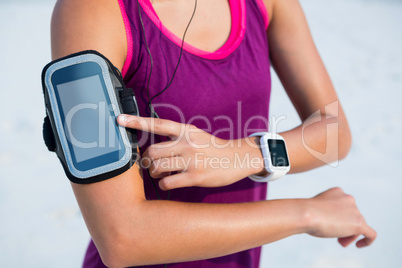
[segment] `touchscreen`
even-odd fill
[[[92,76],[56,85],[61,106],[61,110],[65,132],[73,158],[78,163],[118,151],[121,147],[121,143],[115,121],[115,116],[113,111],[109,109],[110,99],[105,93],[99,75]]]
[[[285,167],[289,166],[289,161],[288,161],[286,149],[285,144],[283,140],[278,140],[268,139],[268,144],[270,152],[272,165],[276,167],[285,166]]]

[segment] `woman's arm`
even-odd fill
[[[287,93],[303,123],[294,129],[281,133],[287,143],[292,173],[305,171],[345,158],[351,146],[351,135],[347,120],[328,74],[314,43],[302,9],[298,0],[265,0],[268,12],[271,14],[268,35],[270,46],[270,55],[272,63]]]
[[[142,181],[135,166],[129,171],[118,177],[102,182],[89,185],[81,185],[73,184],[73,189],[89,231],[106,265],[114,267],[189,261],[217,257],[245,250],[278,240],[294,234],[305,232],[310,224],[307,218],[307,200],[283,200],[236,204],[209,204],[187,203],[168,201],[149,201],[144,198]]]
[[[368,245],[375,239],[375,233],[364,221],[351,198],[338,189],[333,189],[316,198],[303,200],[281,200],[239,204],[193,204],[168,201],[149,201],[145,198],[142,179],[138,168],[135,164],[130,170],[121,175],[109,180],[87,185],[71,184],[88,229],[106,265],[116,267],[184,261],[216,257],[262,245],[295,234],[305,232],[318,236],[331,237],[352,237],[346,242],[351,243],[356,237],[352,236],[362,234],[367,237],[358,246]],[[116,0],[58,0],[52,20],[52,54],[54,59],[79,51],[89,49],[97,50],[108,57],[119,69],[123,66],[126,52],[124,28]]]
[[[73,184],[73,189],[89,231],[105,264],[112,267],[121,267],[163,263],[180,262],[212,258],[230,254],[270,243],[295,234],[306,233],[320,237],[340,237],[339,242],[346,247],[361,235],[366,236],[357,243],[358,247],[368,246],[374,241],[376,234],[366,223],[357,208],[352,197],[345,194],[339,189],[332,189],[312,199],[297,199],[266,201],[237,204],[203,204],[166,201],[147,201],[144,196],[141,179],[135,166],[129,171],[118,177],[102,182],[89,185],[81,185]]]

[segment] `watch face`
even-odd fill
[[[268,146],[269,148],[272,165],[275,167],[287,167],[289,166],[289,162],[288,158],[285,144],[283,140],[272,139],[268,139]]]

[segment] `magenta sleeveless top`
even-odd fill
[[[154,99],[152,103],[160,118],[192,124],[222,139],[236,139],[248,136],[255,131],[268,131],[269,105],[271,88],[270,65],[267,35],[268,17],[262,0],[229,0],[232,20],[231,33],[225,44],[215,52],[207,52],[185,43],[180,65],[171,86],[162,94]],[[150,61],[144,43],[143,31],[139,17],[136,0],[118,0],[126,29],[128,52],[122,72],[126,85],[134,89],[141,116],[149,116],[147,86],[147,82],[150,70]],[[175,69],[180,52],[181,38],[177,37],[162,25],[149,0],[140,0],[142,16],[146,37],[154,62],[150,86],[150,97],[158,94],[170,80]],[[192,187],[172,190],[170,199],[175,201],[213,203],[234,203],[266,200],[267,183],[258,183],[246,178],[227,187],[211,188]],[[234,267],[259,267],[261,248],[256,248],[226,256],[212,259],[167,265],[174,268],[191,267]],[[104,266],[94,245],[91,241],[86,254],[83,267],[88,268],[99,268]],[[149,144],[166,140],[163,136],[151,138],[147,133],[140,133],[139,137],[141,150],[145,150]],[[158,198],[146,172],[143,172],[145,193],[148,200]],[[167,199],[167,193],[159,190],[162,199]],[[147,266],[148,267],[164,267],[163,265]]]

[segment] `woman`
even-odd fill
[[[376,236],[375,231],[366,224],[352,197],[338,188],[328,190],[310,199],[300,199],[265,201],[267,184],[251,181],[246,177],[255,174],[266,176],[257,138],[246,138],[254,132],[267,131],[270,87],[270,64],[272,63],[302,121],[312,120],[317,122],[304,130],[302,125],[281,134],[286,140],[292,173],[305,171],[347,156],[351,142],[350,130],[334,89],[313,42],[298,0],[201,0],[195,3],[187,0],[138,0],[58,0],[52,19],[52,55],[54,59],[83,50],[94,49],[108,57],[122,72],[127,86],[134,88],[142,116],[150,116],[149,103],[163,120],[126,116],[119,117],[119,123],[124,126],[143,130],[140,145],[145,165],[153,178],[159,178],[159,189],[172,190],[170,194],[152,187],[152,179],[136,165],[123,174],[112,179],[88,185],[71,184],[92,238],[83,267],[119,267],[164,264],[174,267],[259,267],[260,246],[299,233],[306,233],[319,237],[337,237],[342,246],[347,246],[361,236],[365,236],[355,244],[360,247],[371,245]],[[325,158],[319,160],[307,150],[303,142],[318,151],[326,151]],[[213,157],[225,161],[224,166],[214,166],[207,161]],[[327,127],[328,123],[337,123],[339,133]],[[198,154],[205,165],[201,167],[194,161]],[[145,132],[153,132],[159,135],[152,141]],[[247,161],[245,166],[235,165],[237,158]],[[184,44],[180,38],[189,24]],[[339,134],[339,144],[333,148],[325,145],[338,143]],[[169,136],[173,141],[166,140],[163,136]]]

